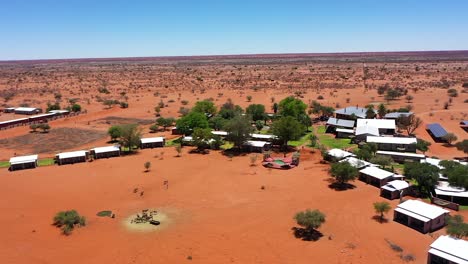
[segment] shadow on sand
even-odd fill
[[[355,185],[348,183],[340,183],[336,182],[333,178],[329,178],[324,181],[326,181],[330,183],[328,186],[329,188],[334,190],[337,191],[344,191],[352,189],[355,189],[356,187]]]
[[[323,235],[322,233],[314,229],[308,229],[297,227],[293,227],[292,230],[293,232],[295,237],[303,240],[304,241],[316,241],[320,239]]]
[[[380,215],[375,215],[370,218],[382,224],[384,223],[388,223],[389,221],[389,220],[385,218],[381,218]]]

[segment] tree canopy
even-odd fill
[[[141,131],[138,126],[137,124],[125,124],[120,126],[121,128],[121,137],[120,135],[119,141],[122,147],[126,148],[131,152],[135,148],[139,146],[141,138]]]
[[[437,183],[439,178],[439,168],[433,165],[427,163],[423,163],[409,162],[410,163],[405,163],[404,168],[404,175],[409,179],[414,179],[417,183],[417,187],[421,195],[422,194],[428,194]]]
[[[209,148],[210,146],[210,141],[213,137],[213,135],[210,128],[195,128],[192,135],[192,138],[194,146],[196,146],[199,151],[204,151],[204,150]]]
[[[324,214],[318,210],[313,210],[307,209],[307,210],[296,213],[294,217],[295,221],[296,219],[297,224],[303,227],[308,230],[316,229],[320,227],[326,220],[326,218],[325,214]]]
[[[387,202],[376,202],[373,204],[375,212],[380,215],[380,221],[383,221],[384,217],[384,213],[387,213],[391,208],[390,204]]]
[[[307,115],[306,112],[307,106],[302,100],[294,98],[295,97],[290,96],[280,101],[279,106],[279,114],[283,116],[290,116],[295,118],[299,120],[300,116],[303,115]]]
[[[290,116],[284,116],[277,120],[272,123],[271,128],[271,132],[281,140],[283,146],[286,146],[289,140],[297,140],[302,135],[305,127],[294,118]]]
[[[431,146],[431,143],[422,139],[419,139],[418,137],[416,145],[416,149],[422,151],[424,153],[429,150],[429,146]]]
[[[229,141],[233,142],[235,146],[239,148],[246,142],[250,135],[254,130],[255,129],[251,126],[250,121],[247,117],[243,116],[236,116],[227,122],[225,126],[225,130],[228,132],[228,136],[225,138]]]
[[[348,162],[338,162],[332,164],[330,169],[330,173],[331,175],[339,184],[343,184],[349,181],[354,181],[357,177],[359,173],[358,169],[354,167]]]
[[[413,134],[416,129],[421,125],[422,121],[419,117],[417,117],[413,114],[412,114],[408,116],[400,116],[397,121],[397,123],[398,127],[407,131],[408,135],[409,135]]]
[[[209,124],[206,115],[202,113],[196,112],[190,112],[189,114],[177,120],[176,123],[177,130],[181,133],[185,135],[188,135],[192,133],[195,128],[208,128]]]
[[[267,119],[266,118],[265,106],[261,104],[250,104],[246,109],[246,115],[247,113],[251,117],[253,121],[263,120]]]
[[[111,141],[114,141],[120,138],[122,134],[122,130],[121,126],[117,125],[113,125],[115,126],[111,126],[108,130],[108,133],[111,138]]]
[[[465,223],[462,215],[457,215],[453,216],[449,216],[447,230],[447,234],[454,237],[461,239],[468,237],[468,223]]]
[[[220,116],[225,119],[230,119],[234,118],[234,117],[242,114],[243,113],[243,109],[238,105],[235,105],[230,98],[229,100],[228,98],[227,102],[222,105],[219,112],[219,116]]]
[[[211,116],[215,115],[217,110],[216,107],[212,101],[206,100],[201,100],[203,101],[198,101],[192,109],[192,112],[202,113],[203,114]]]
[[[468,154],[468,139],[466,139],[464,140],[459,142],[455,144],[456,148],[461,151],[462,151],[466,154]]]

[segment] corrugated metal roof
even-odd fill
[[[444,214],[449,212],[449,211],[434,205],[428,204],[424,202],[417,200],[408,200],[398,205],[397,207],[411,212],[430,219],[434,219]]]
[[[417,143],[417,139],[416,138],[406,137],[381,137],[371,136],[367,136],[367,140],[365,140],[369,143],[378,143],[397,144],[408,145]]]
[[[455,263],[461,263],[465,264],[468,263],[468,241],[463,240],[454,238],[449,236],[441,236],[430,245],[431,249],[428,251],[432,254],[437,255],[451,261]],[[443,255],[438,254],[443,252]],[[439,252],[437,252],[430,250],[435,250]]]
[[[270,144],[269,142],[261,141],[249,141],[251,140],[247,141],[246,140],[245,145],[246,145],[250,146],[263,148],[265,145]]]
[[[80,151],[66,152],[57,154],[58,158],[61,159],[72,158],[77,157],[81,157],[86,156],[87,151],[82,150]]]
[[[434,137],[441,138],[447,134],[449,133],[438,123],[427,124],[427,130],[429,130]]]
[[[396,124],[395,120],[391,119],[358,119],[357,122],[357,127],[365,126],[369,126],[376,127],[379,129],[396,129]]]
[[[412,157],[421,158],[425,158],[425,155],[421,154],[414,153],[402,152],[384,151],[377,151],[376,154],[387,155],[393,155],[397,156]]]
[[[354,114],[357,117],[361,118],[365,118],[367,109],[365,108],[350,106],[352,107],[348,107],[336,110],[335,113],[336,114],[349,115],[349,116]],[[376,112],[376,110],[373,111]]]
[[[398,118],[402,116],[408,116],[414,114],[411,112],[390,112],[392,113],[388,113],[383,117],[388,118]]]
[[[164,142],[164,137],[154,137],[152,138],[143,138],[141,139],[141,143],[153,143]]]
[[[274,139],[278,137],[274,135],[264,134],[251,134],[249,135],[253,138],[264,139]]]
[[[361,170],[360,169],[360,173],[362,173],[373,177],[381,180],[392,176],[394,175],[394,173],[381,169],[377,167],[368,167]]]
[[[379,132],[378,128],[373,126],[358,126],[355,131],[355,135],[367,135],[365,134],[377,136],[381,135],[379,133]]]
[[[112,146],[99,147],[92,149],[95,153],[104,153],[109,152],[120,151],[120,146],[116,145]]]
[[[29,155],[27,156],[19,156],[10,158],[10,164],[20,164],[25,163],[36,162],[38,158],[38,155]]]
[[[353,120],[348,120],[333,118],[329,118],[327,122],[327,125],[330,125],[344,127],[353,128],[355,123],[355,121]]]

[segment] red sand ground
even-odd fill
[[[232,161],[216,152],[205,155],[184,153],[180,158],[175,157],[176,151],[165,149],[164,160],[153,157],[159,150],[143,150],[138,155],[65,166],[54,166],[3,174],[0,178],[0,191],[2,195],[0,202],[1,255],[4,263],[62,263],[64,259],[71,263],[179,263],[186,261],[187,256],[192,256],[194,263],[307,263],[314,259],[324,263],[401,263],[399,255],[391,250],[385,238],[401,246],[406,254],[414,254],[417,263],[424,263],[428,246],[435,239],[392,221],[381,224],[372,219],[374,215],[372,203],[381,200],[378,189],[358,181],[354,190],[338,192],[328,188],[327,165],[318,164],[318,154],[310,155],[304,152],[300,167],[289,171],[275,170],[270,171],[262,167],[249,167],[249,157],[235,157]],[[169,216],[175,221],[166,230],[152,233],[136,233],[126,230],[122,222],[125,217],[143,208],[169,208]],[[319,209],[327,215],[327,222],[319,229],[324,235],[318,242],[308,242],[295,238],[291,229],[296,224],[292,218],[295,212],[306,208]],[[88,226],[75,230],[69,238],[61,235],[59,230],[51,225],[51,219],[56,211],[74,208],[89,219]],[[95,217],[98,211],[112,209],[116,214],[116,219]],[[153,169],[147,173],[143,173],[143,162],[147,160],[152,161]],[[143,198],[133,193],[133,187],[145,191]],[[169,180],[169,190],[163,188],[163,180]],[[392,206],[396,207],[397,201],[391,201]],[[261,190],[263,184],[267,189]]]
[[[378,189],[356,181],[356,189],[338,192],[328,188],[327,165],[319,164],[320,156],[303,151],[300,166],[294,170],[281,171],[249,166],[249,156],[236,157],[231,161],[216,151],[208,155],[186,154],[177,159],[173,148],[140,151],[137,155],[72,165],[42,167],[32,170],[10,172],[0,168],[0,210],[0,257],[3,263],[61,263],[65,260],[70,263],[183,263],[191,255],[194,263],[308,263],[316,261],[323,263],[402,263],[399,254],[391,250],[385,239],[401,246],[406,254],[414,254],[417,263],[425,263],[428,246],[443,230],[430,237],[392,221],[381,224],[372,219],[374,215],[372,203],[381,200]],[[467,118],[467,93],[462,93],[461,83],[466,82],[468,65],[465,61],[403,62],[367,62],[371,77],[366,80],[369,90],[364,90],[362,62],[341,63],[311,62],[254,63],[258,58],[234,62],[226,60],[217,64],[189,62],[182,64],[140,62],[88,64],[84,62],[28,65],[3,65],[0,69],[0,92],[14,88],[20,91],[7,105],[28,104],[41,107],[54,100],[53,92],[62,93],[62,105],[66,105],[66,98],[78,98],[88,114],[51,122],[52,128],[68,126],[106,131],[109,126],[97,120],[113,116],[143,119],[154,118],[154,106],[162,99],[169,106],[162,109],[161,115],[177,117],[182,100],[189,100],[188,108],[198,100],[212,97],[219,106],[229,98],[244,107],[254,102],[271,106],[271,96],[276,102],[300,90],[306,103],[324,95],[323,104],[332,106],[361,105],[384,101],[374,89],[385,82],[410,88],[414,111],[425,123],[416,131],[418,136],[433,143],[427,155],[448,158],[463,156],[463,152],[433,142],[423,127],[427,123],[438,122],[460,139],[466,139],[468,134],[458,126],[459,121]],[[174,221],[167,229],[152,233],[129,232],[121,222],[128,216],[144,208],[163,208]],[[319,229],[324,235],[318,242],[308,242],[295,238],[291,229],[295,226],[293,214],[306,208],[319,209],[327,214],[327,222]],[[59,230],[51,225],[53,216],[58,210],[75,209],[88,218],[88,226],[74,231],[69,238],[61,235]],[[120,99],[120,91],[127,91],[130,109],[106,108],[96,101],[96,97]],[[441,80],[448,80],[460,92],[448,110],[441,110],[448,99],[446,89],[439,88]],[[0,145],[0,160],[7,160],[14,154],[30,154],[30,149],[6,149]],[[0,138],[9,138],[29,133],[27,126],[0,132]],[[114,219],[94,216],[100,210],[113,210],[118,216]],[[108,137],[89,144],[76,146],[75,150],[105,145]],[[390,109],[406,105],[404,98],[390,103]],[[145,160],[153,163],[151,172],[143,173]],[[97,87],[109,87],[110,95],[98,94]],[[166,135],[170,132],[149,134],[144,126],[145,136]],[[143,197],[133,193],[134,187],[144,191]],[[169,180],[169,190],[163,188],[163,180]],[[164,160],[154,157],[164,151]],[[42,153],[41,157],[53,156],[55,153]],[[246,102],[246,95],[252,95],[252,102]],[[463,215],[468,219],[468,212],[463,210]],[[0,120],[9,119],[4,113]],[[391,201],[394,208],[398,201]],[[202,82],[195,79],[203,76]]]

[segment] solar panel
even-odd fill
[[[447,131],[438,123],[435,123],[427,125],[427,128],[431,133],[434,137],[441,138],[447,134]]]

